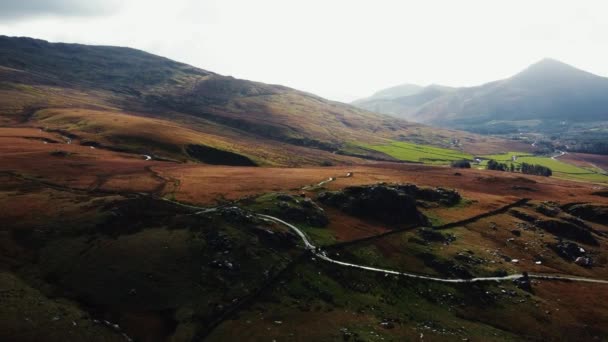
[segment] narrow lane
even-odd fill
[[[289,228],[297,234],[302,240],[306,249],[311,251],[317,257],[322,260],[341,266],[354,268],[391,275],[403,276],[410,278],[426,280],[447,283],[464,283],[487,282],[492,282],[511,281],[523,277],[523,274],[514,274],[501,277],[454,278],[445,278],[429,276],[406,272],[385,269],[362,265],[349,263],[333,259],[327,256],[325,252],[313,245],[303,232],[295,226],[278,218],[268,215],[258,214],[259,217],[267,221],[272,221],[283,225]],[[533,279],[554,280],[582,282],[604,284],[608,284],[608,280],[597,279],[571,276],[567,276],[544,274],[528,274],[528,277]]]

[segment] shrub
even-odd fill
[[[491,159],[493,160],[489,160],[487,164],[487,169],[490,170],[504,171],[508,170],[508,168],[507,164],[501,163],[496,162],[498,161]]]
[[[457,168],[471,168],[471,165],[469,161],[465,160],[457,160],[451,162],[451,166]]]

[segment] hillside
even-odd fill
[[[0,38],[0,125],[28,125],[67,133],[77,141],[169,159],[202,161],[195,152],[207,147],[243,156],[258,165],[294,165],[330,163],[351,163],[359,159],[350,156],[390,160],[389,156],[376,152],[354,148],[353,144],[386,142],[396,140],[404,140],[446,147],[455,139],[462,141],[462,148],[472,153],[506,152],[505,141],[456,131],[436,129],[377,114],[286,87],[242,80],[220,75],[131,48],[54,43],[28,38],[4,37]],[[165,138],[170,131],[171,139]]]
[[[477,87],[459,88],[454,91],[445,93],[427,102],[414,102],[412,106],[406,107],[401,111],[394,113],[389,110],[384,112],[423,123],[468,130],[497,132],[522,126],[537,125],[559,125],[562,121],[571,122],[586,122],[605,121],[608,116],[608,78],[600,77],[552,59],[544,59],[510,78],[485,84]],[[374,108],[382,113],[383,106]],[[536,119],[537,122],[525,122]]]
[[[407,83],[381,90],[366,98],[360,99],[353,101],[353,104],[363,104],[369,101],[380,100],[389,100],[401,97],[417,94],[425,88],[418,85]]]
[[[416,121],[416,112],[422,106],[440,97],[453,91],[454,88],[438,85],[431,85],[426,87],[420,87],[414,91],[397,93],[390,91],[396,88],[390,88],[379,92],[371,97],[355,101],[352,104],[360,108],[380,113],[388,114],[399,118]],[[387,91],[395,96],[379,96],[376,94],[385,94]]]
[[[131,49],[48,43],[31,38],[0,38],[0,341],[377,341],[504,341],[607,340],[608,332],[608,176],[602,174],[608,158],[575,155],[541,156],[524,152],[532,146],[448,129],[437,129],[370,112],[285,87],[235,79]],[[502,162],[551,163],[555,177],[482,169],[489,158]],[[450,162],[483,157],[471,168],[446,167]],[[576,166],[559,161],[570,157]]]

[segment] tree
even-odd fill
[[[465,160],[457,160],[451,162],[451,166],[457,168],[471,168],[471,165],[469,161]]]
[[[530,164],[526,163],[522,163],[521,166],[521,172],[525,174],[527,174],[538,175],[547,177],[552,176],[552,170],[546,166]]]
[[[487,169],[490,170],[505,171],[508,169],[507,164],[502,163],[498,163],[498,162],[492,159],[488,161],[487,165]]]

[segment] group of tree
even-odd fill
[[[451,162],[451,166],[457,168],[471,168],[471,165],[469,161],[467,160],[456,160]]]
[[[604,141],[597,141],[593,142],[586,142],[576,143],[571,146],[568,150],[574,152],[594,154],[608,155],[608,142]]]
[[[487,162],[487,169],[491,170],[513,172],[520,172],[526,174],[536,175],[543,176],[547,177],[552,176],[552,170],[545,166],[533,164],[523,163],[520,165],[516,165],[513,163],[505,164],[507,163],[500,163],[492,159]],[[455,168],[471,168],[471,163],[467,160],[456,160],[451,162],[451,166]]]
[[[512,163],[508,165],[505,163],[500,163],[495,160],[489,160],[487,164],[487,169],[490,170],[505,171],[514,172],[518,171],[522,173],[527,174],[543,176],[548,177],[552,175],[552,170],[545,166],[533,164],[523,163],[520,165],[516,166]]]
[[[488,161],[487,165],[487,169],[490,170],[505,171],[509,171],[510,169],[508,165],[504,163],[500,163],[495,160],[492,159]]]
[[[526,163],[522,163],[521,166],[521,172],[525,174],[539,175],[542,176],[548,177],[552,175],[552,171],[550,168],[540,165],[530,164]]]

